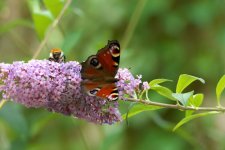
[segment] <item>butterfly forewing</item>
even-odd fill
[[[81,63],[82,67],[81,71],[81,75],[83,80],[81,84],[81,85],[83,89],[88,95],[92,96],[96,96],[109,99],[110,100],[117,100],[118,98],[118,92],[117,88],[115,84],[116,81],[115,76],[118,70],[119,65],[120,53],[120,46],[118,41],[108,41],[108,44],[103,48],[98,51],[96,55],[91,55],[85,62]]]
[[[82,77],[83,80],[87,79],[90,80],[98,78],[102,78],[103,77],[103,73],[98,69],[97,69],[89,64],[88,61],[89,63],[90,58],[88,58],[85,62],[81,63],[82,67],[81,73]]]
[[[104,72],[110,76],[113,76],[113,78],[116,74],[119,66],[120,54],[120,46],[118,42],[119,41],[109,41],[107,45],[105,47],[98,51],[97,56],[98,59],[102,67]]]

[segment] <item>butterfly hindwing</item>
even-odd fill
[[[82,67],[81,71],[81,75],[83,80],[81,85],[84,90],[88,94],[92,96],[96,96],[109,99],[110,100],[117,100],[118,98],[118,92],[117,88],[115,84],[116,81],[115,76],[118,70],[119,65],[120,53],[120,46],[118,41],[109,41],[107,45],[103,48],[98,51],[96,55],[91,55],[85,62],[81,63]]]
[[[83,85],[83,90],[85,90],[89,96],[97,96],[102,98],[106,98],[113,101],[113,100],[117,100],[118,98],[118,90],[115,84],[116,83],[105,83],[91,82],[86,82],[84,87]]]

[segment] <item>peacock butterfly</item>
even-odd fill
[[[119,67],[120,55],[120,45],[118,41],[116,40],[111,40],[113,41],[108,41],[108,44],[104,47],[98,51],[96,55],[92,55],[88,57],[86,61],[81,63],[82,67],[81,72],[81,76],[82,80],[81,85],[82,89],[89,95],[91,96],[95,96],[108,99],[108,100],[113,101],[118,99],[118,90],[115,82],[119,81],[115,77]]]

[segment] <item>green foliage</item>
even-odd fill
[[[35,29],[40,39],[43,39],[49,27],[53,22],[54,20],[58,15],[62,9],[64,5],[64,0],[53,0],[55,1],[49,0],[44,0],[44,5],[46,9],[41,9],[41,1],[34,0],[30,0],[29,3],[32,14],[33,22],[34,20]]]
[[[188,116],[184,118],[178,123],[177,124],[173,129],[173,131],[177,130],[177,129],[186,123],[192,120],[200,117],[207,116],[213,114],[217,114],[220,112],[213,111],[212,112],[208,112],[196,114]]]
[[[35,23],[35,27],[36,31],[37,32],[39,37],[41,38],[39,39],[43,39],[48,28],[51,23],[52,23],[53,19],[49,13],[50,12],[34,12],[32,15]]]
[[[160,109],[163,107],[157,106],[148,105],[140,104],[136,104],[132,107],[131,108],[127,113],[122,115],[123,120],[124,119],[129,118],[142,112],[147,111],[151,111]]]
[[[68,54],[68,53],[72,51],[70,50],[73,50],[73,46],[74,48],[79,41],[83,33],[83,31],[79,31],[75,32],[70,32],[72,33],[65,37],[65,38],[63,42],[62,47],[63,51]]]
[[[45,6],[47,9],[48,10],[49,10],[54,17],[55,18],[58,16],[62,9],[64,5],[65,1],[66,0],[53,0],[55,1],[51,0],[45,0],[43,1],[45,5]]]
[[[155,79],[151,81],[150,81],[149,85],[151,90],[153,90],[160,94],[161,95],[171,100],[175,100],[174,96],[173,98],[172,96],[172,92],[169,88],[159,85],[160,84],[166,82],[170,82],[173,80],[163,79]]]
[[[199,108],[197,107],[201,106],[202,102],[203,102],[204,96],[203,94],[196,94],[192,96],[191,96],[188,102],[188,106],[194,107],[195,108]],[[187,110],[186,112],[185,110],[185,115],[186,117],[194,113],[194,111],[192,110]]]
[[[172,80],[164,79],[155,79],[153,80],[149,83],[150,89],[169,99],[174,100],[178,102],[177,105],[178,107],[180,104],[185,107],[184,108],[188,107],[190,108],[194,108],[194,110],[186,110],[185,113],[185,118],[184,118],[175,126],[174,130],[178,129],[179,127],[195,118],[200,118],[198,117],[206,116],[210,114],[214,114],[216,112],[210,112],[203,113],[193,114],[201,105],[203,101],[204,95],[205,94],[200,93],[194,94],[194,91],[189,92],[185,93],[182,93],[184,89],[188,87],[191,83],[197,80],[202,81],[200,82],[205,83],[205,81],[201,78],[186,74],[181,74],[183,75],[180,75],[177,83],[176,90],[177,93],[172,93],[172,92],[169,88],[159,85],[159,84],[170,81]],[[127,114],[129,115],[123,115],[123,118],[132,116],[137,114],[143,111],[159,109],[156,106],[139,104],[138,105],[134,105],[134,108]],[[160,106],[160,105],[161,104],[157,105]]]
[[[184,93],[172,93],[172,96],[177,100],[184,106],[188,106],[186,105],[188,104],[190,99],[193,95],[194,91],[190,91],[192,92]]]
[[[183,75],[180,75],[178,81],[176,89],[176,93],[180,93],[189,85],[193,82],[197,80],[202,81],[200,82],[205,83],[205,81],[201,78],[200,78],[193,76],[185,74],[181,74]]]
[[[192,106],[197,107],[201,106],[202,102],[203,102],[204,96],[203,94],[196,94],[194,95],[190,98],[189,103],[188,105]]]
[[[173,98],[172,95],[172,91],[169,89],[163,86],[157,85],[155,85],[150,88],[155,91],[161,95],[164,96],[170,100],[175,100],[174,96]]]
[[[202,83],[205,83],[204,79],[190,75],[186,74],[181,74],[183,75],[180,75],[177,83],[176,90],[177,93],[173,93],[172,96],[176,98],[182,105],[186,107],[186,106],[190,106],[197,109],[202,104],[204,96],[203,94],[198,93],[194,95],[194,91],[189,92],[185,93],[180,93],[186,88],[193,82],[197,80],[198,80]],[[185,113],[185,118],[180,121],[175,127],[174,130],[175,130],[181,126],[182,125],[186,123],[194,118],[201,117],[201,116],[205,116],[209,113],[202,113],[205,115],[196,114],[192,114],[196,111],[192,110],[186,110]]]
[[[15,135],[19,136],[24,139],[28,138],[28,127],[26,119],[24,115],[22,114],[22,110],[20,106],[13,104],[15,103],[9,102],[1,109],[0,114],[0,119],[5,121],[5,122],[13,131]]]
[[[43,39],[48,28],[52,22],[53,22],[54,18],[51,13],[47,10],[42,10],[40,5],[41,5],[40,1],[34,0],[30,0],[29,3],[29,4],[32,14],[33,22],[34,20],[35,29],[40,39]]]
[[[221,106],[220,102],[221,98],[221,95],[224,90],[225,86],[225,75],[223,75],[220,79],[216,87],[216,91],[217,101],[218,106]]]
[[[194,94],[194,91],[189,92],[185,93],[180,93],[186,88],[193,82],[197,80],[201,81],[202,83],[206,82],[201,78],[200,78],[186,74],[179,75],[179,79],[177,85],[177,90],[176,88],[177,93],[172,93],[172,92],[169,88],[159,85],[159,84],[170,81],[172,80],[164,79],[155,79],[149,82],[150,89],[148,90],[152,90],[169,99],[177,101],[177,104],[172,106],[178,106],[177,109],[181,108],[186,108],[188,107],[190,109],[185,110],[185,118],[184,118],[175,126],[174,130],[178,129],[179,127],[195,118],[197,118],[211,114],[212,113],[208,110],[210,112],[194,114],[195,111],[199,109],[197,108],[200,107],[203,101],[204,95],[205,94],[200,93]],[[162,103],[158,103],[152,102],[147,99],[146,101],[148,101],[149,105],[143,104],[138,103],[138,100],[137,103],[139,104],[134,104],[131,109],[127,113],[123,115],[123,119],[136,115],[144,111],[155,110],[162,108],[167,107],[167,104]],[[142,99],[142,96],[138,98]],[[194,108],[191,111],[190,108]],[[181,107],[179,107],[180,105],[181,103]],[[216,112],[211,112],[214,113]]]
[[[166,79],[155,79],[149,82],[150,87],[152,87],[159,84],[166,82],[172,82],[172,80]]]

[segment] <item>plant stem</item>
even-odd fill
[[[5,104],[6,100],[2,99],[0,102],[0,110],[4,104]]]
[[[133,35],[135,29],[140,18],[142,12],[147,1],[145,0],[139,0],[141,1],[137,1],[137,5],[135,10],[132,15],[129,23],[125,31],[124,36],[122,40],[121,44],[122,46],[123,44],[122,49],[126,49],[126,48],[130,41]]]
[[[32,58],[33,59],[37,58],[43,48],[48,40],[51,34],[54,29],[58,24],[66,10],[69,6],[72,0],[67,0],[66,4],[64,6],[59,14],[50,27],[45,37],[37,49],[35,53]]]
[[[124,100],[132,102],[141,103],[147,105],[159,106],[164,108],[168,108],[180,110],[184,111],[187,110],[202,111],[214,111],[225,112],[225,108],[223,107],[197,107],[185,106],[174,104],[168,104],[157,102],[150,101],[148,100],[144,100],[132,98],[127,98]]]

